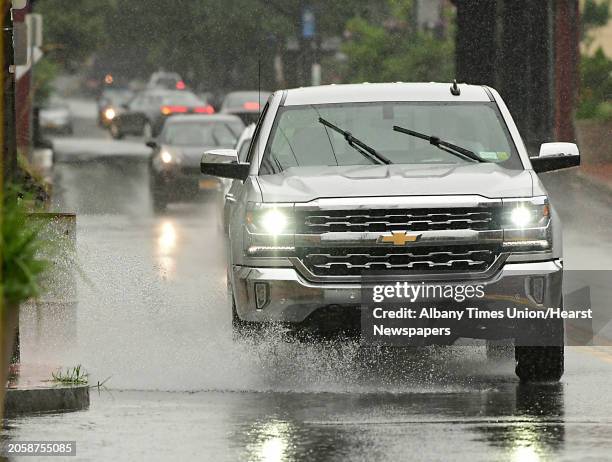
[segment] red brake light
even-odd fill
[[[176,83],[176,89],[180,90],[184,90],[186,87],[185,83],[181,80]]]
[[[243,104],[243,108],[249,110],[259,110],[260,106],[261,105],[257,102],[246,102]]]
[[[161,107],[161,110],[162,114],[166,115],[174,113],[186,113],[189,109],[185,106],[171,105],[166,105]]]
[[[215,111],[213,107],[214,106],[208,105],[204,106],[194,108],[194,112],[198,113],[213,114]]]

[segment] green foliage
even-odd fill
[[[0,246],[2,250],[2,277],[1,281],[4,299],[9,305],[18,304],[30,298],[38,296],[40,292],[39,281],[49,266],[49,262],[39,256],[46,244],[40,236],[40,228],[34,225],[28,220],[25,200],[21,198],[16,189],[11,188],[5,192],[2,214],[2,222],[0,240]]]
[[[162,68],[179,72],[190,84],[208,89],[225,88],[256,88],[258,60],[261,60],[262,84],[270,90],[274,79],[273,58],[278,51],[284,54],[288,40],[300,37],[303,0],[142,0],[132,1],[106,0],[81,0],[74,5],[64,0],[37,0],[36,12],[44,15],[45,27],[45,42],[51,49],[52,56],[68,70],[75,70],[95,55],[108,71],[121,77],[146,79],[152,71]],[[368,0],[309,0],[308,4],[315,10],[317,34],[321,37],[341,35],[346,21],[375,2]]]
[[[589,32],[595,28],[605,26],[608,22],[610,18],[610,8],[611,0],[586,0],[583,6],[581,14],[581,41],[585,50],[589,50],[593,42],[593,37]]]
[[[54,372],[52,372],[52,381],[60,383],[64,385],[84,385],[88,384],[88,373],[83,369],[81,365],[76,366],[71,368],[67,368],[64,373],[61,369]],[[98,383],[98,387],[103,386],[104,382],[102,384]]]
[[[609,117],[609,108],[612,98],[612,60],[606,57],[602,49],[600,47],[592,56],[582,55],[580,65],[580,95],[576,115],[579,118],[605,118]]]
[[[69,70],[76,70],[81,63],[94,51],[98,49],[105,37],[106,29],[106,15],[110,7],[117,2],[110,0],[79,0],[78,5],[64,0],[44,0],[36,3],[36,12],[44,15],[44,46],[53,53],[56,60],[61,63]]]
[[[355,17],[348,22],[347,29],[351,35],[351,40],[344,46],[343,50],[347,56],[346,79],[353,82],[406,81],[429,81],[433,80],[444,81],[452,80],[454,73],[454,44],[450,38],[436,38],[432,32],[415,31],[411,24],[412,2],[405,0],[388,0],[387,7],[391,15],[385,24],[368,20],[361,17]]]
[[[58,64],[45,56],[34,65],[34,81],[33,86],[35,102],[39,106],[46,102],[52,93],[52,82],[58,74],[59,68]]]
[[[583,9],[581,17],[583,28],[583,33],[594,27],[600,27],[606,25],[609,19],[610,4],[610,0],[597,1],[595,0],[586,0]]]

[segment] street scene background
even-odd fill
[[[612,347],[608,346],[566,346],[566,372],[559,384],[522,385],[515,379],[513,358],[487,359],[484,343],[419,349],[410,352],[366,351],[356,342],[312,344],[282,342],[272,330],[264,342],[233,341],[226,285],[226,243],[218,211],[220,195],[213,191],[196,200],[170,204],[164,212],[155,210],[150,189],[150,150],[143,136],[127,135],[118,140],[99,120],[99,95],[111,86],[140,91],[154,71],[178,72],[188,90],[201,96],[218,111],[226,94],[235,90],[266,91],[314,84],[391,81],[452,81],[465,64],[457,64],[460,1],[358,0],[324,1],[139,1],[85,0],[68,9],[61,0],[37,0],[31,11],[44,17],[44,55],[31,70],[32,105],[42,112],[58,106],[67,109],[71,122],[70,133],[59,133],[50,126],[18,134],[18,144],[39,136],[28,162],[48,180],[48,210],[76,214],[77,277],[75,303],[52,310],[29,306],[20,313],[21,373],[38,378],[50,369],[83,365],[93,387],[88,411],[8,417],[5,430],[8,440],[77,440],[77,460],[405,460],[415,454],[426,460],[576,460],[585,455],[604,461],[610,455]],[[527,127],[527,145],[551,141],[577,141],[583,155],[582,167],[541,176],[563,223],[565,268],[572,270],[612,270],[612,152],[609,145],[612,122],[612,57],[610,1],[584,1],[571,19],[580,36],[569,102],[570,129],[556,118],[559,105],[541,108],[548,116]],[[608,310],[612,285],[603,283],[592,291]],[[52,149],[52,161],[33,153]],[[552,101],[560,85],[550,87]]]

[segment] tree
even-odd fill
[[[610,18],[610,0],[600,1],[586,0],[583,7],[581,38],[584,50],[580,60],[580,86],[578,106],[576,112],[577,118],[591,118],[612,119],[612,60],[608,58],[600,47],[592,54],[590,50],[593,40],[589,33],[592,29],[606,25]]]
[[[86,0],[68,5],[63,0],[37,0],[36,9],[45,16],[46,41],[55,45],[57,50],[53,55],[67,70],[73,70],[95,55],[97,78],[101,78],[107,71],[128,78],[145,78],[153,71],[161,67],[181,73],[193,87],[212,88],[252,88],[257,87],[258,61],[261,65],[263,87],[269,89],[274,87],[274,55],[287,53],[286,47],[287,41],[301,38],[301,16],[305,2],[301,0],[157,0],[140,0],[132,2],[113,0]],[[340,0],[332,2],[324,0],[310,0],[307,4],[315,10],[317,25],[317,40],[327,36],[341,36],[346,20],[365,10],[367,5],[382,3],[383,0]]]
[[[416,30],[412,16],[412,2],[408,0],[388,0],[386,7],[388,15],[384,21],[367,19],[358,16],[348,21],[347,28],[351,38],[342,49],[348,57],[345,69],[346,79],[354,82],[403,81],[412,81],[451,80],[454,74],[453,43],[449,38],[438,38],[433,32]]]
[[[100,39],[105,33],[105,15],[109,8],[114,2],[110,0],[80,0],[76,9],[73,3],[62,0],[44,0],[36,3],[36,12],[44,15],[44,41],[48,48],[53,50],[55,60],[59,62],[69,70],[73,71],[100,46]]]

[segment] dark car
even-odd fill
[[[223,101],[220,112],[228,114],[236,115],[242,119],[245,124],[256,123],[259,116],[260,108],[267,100],[270,95],[270,92],[246,91],[228,92]]]
[[[133,98],[134,94],[130,89],[118,87],[106,87],[97,100],[98,125],[102,127],[108,127],[116,116],[120,111],[121,106],[125,104]]]
[[[245,125],[238,117],[230,115],[205,115],[174,116],[166,122],[158,138],[154,141],[150,141],[146,144],[153,148],[150,163],[150,184],[153,206],[156,211],[161,211],[165,209],[168,203],[179,201],[194,197],[200,192],[213,191],[218,192],[222,186],[221,182],[218,178],[210,176],[201,176],[200,171],[200,161],[203,154],[207,149],[224,148],[233,148]]]
[[[155,90],[146,90],[136,95],[115,117],[110,125],[110,131],[113,138],[120,139],[126,134],[141,135],[148,139],[159,134],[166,119],[177,114],[211,114],[215,112],[212,106],[189,91],[167,90],[153,89]]]

